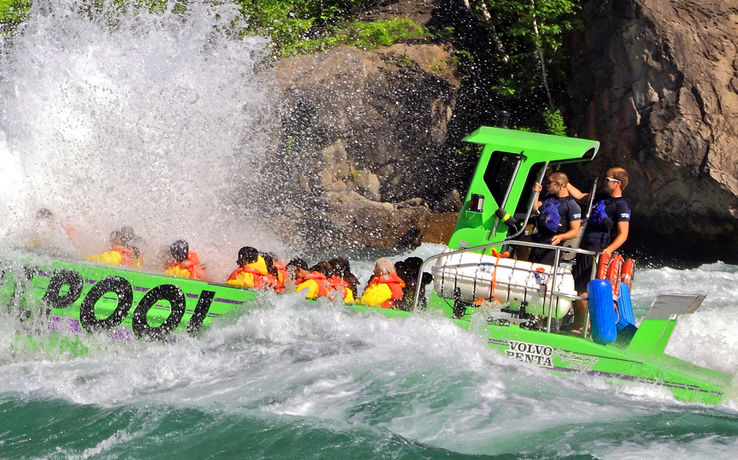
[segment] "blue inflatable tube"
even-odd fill
[[[632,304],[630,292],[627,284],[621,281],[620,286],[620,295],[617,303],[618,307],[619,317],[616,326],[618,331],[621,331],[630,325],[635,326],[635,319]]]
[[[591,332],[594,342],[601,344],[607,344],[616,340],[617,336],[616,322],[617,320],[614,305],[611,285],[609,281],[601,279],[596,279],[589,282],[587,286],[588,298],[588,304],[591,326]]]

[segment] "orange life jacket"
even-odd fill
[[[283,262],[278,260],[274,260],[274,265],[278,272],[277,282],[275,288],[274,286],[275,291],[280,293],[284,291],[286,281],[289,275],[286,268],[286,264]]]
[[[372,277],[368,285],[367,289],[373,285],[384,284],[390,289],[391,294],[391,298],[384,301],[381,305],[382,308],[390,308],[394,305],[395,301],[401,300],[403,297],[403,289],[405,285],[404,281],[396,274],[392,273],[393,274],[381,275],[376,275]]]
[[[314,298],[328,296],[329,294],[328,281],[325,275],[319,272],[314,271],[301,280],[296,289],[298,292],[304,289],[312,290],[310,284],[315,283],[314,289],[315,291],[312,296],[309,295],[305,297]]]
[[[232,281],[236,280],[241,273],[249,273],[253,275],[253,289],[263,289],[271,284],[268,281],[269,275],[265,275],[259,270],[255,268],[248,265],[244,265],[246,266],[239,267],[232,273],[228,280],[228,281]]]
[[[168,270],[176,267],[189,272],[189,279],[195,279],[195,280],[204,278],[205,272],[200,263],[198,255],[193,251],[189,250],[187,260],[180,262],[166,262],[166,269]]]
[[[285,284],[285,280],[287,275],[286,266],[283,262],[274,260],[273,262],[274,268],[278,271],[276,276],[271,273],[267,272],[264,276],[264,281],[265,285],[271,288],[276,292],[281,293],[284,291]]]
[[[135,266],[139,267],[143,265],[143,259],[139,256],[137,257],[135,253],[131,248],[127,246],[113,245],[110,250],[119,252],[121,256],[121,264],[131,266]]]
[[[333,276],[327,279],[329,289],[333,295],[329,294],[329,297],[333,300],[339,297],[334,294],[338,294],[345,302],[354,302],[353,293],[350,287],[350,283],[338,276]]]

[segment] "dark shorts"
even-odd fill
[[[532,248],[531,251],[529,260],[532,262],[550,265],[553,265],[555,256],[555,251],[550,249],[536,248]]]
[[[581,254],[577,254],[575,264],[572,270],[572,272],[575,282],[575,288],[578,293],[583,293],[587,291],[587,285],[592,278],[592,271],[594,256]],[[581,249],[600,252],[605,246],[598,246],[584,245]]]

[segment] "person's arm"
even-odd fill
[[[610,255],[620,247],[624,244],[627,239],[629,230],[629,221],[622,221],[617,223],[618,229],[618,234],[611,244],[604,248],[602,252]]]
[[[538,213],[538,210],[542,204],[542,201],[538,198],[540,198],[540,193],[542,190],[542,185],[539,183],[535,183],[533,187],[533,192],[537,194],[536,199],[536,200],[533,206],[533,210]]]
[[[590,194],[581,192],[580,190],[571,183],[567,183],[567,189],[571,196],[575,199],[579,201],[581,201],[589,197]]]
[[[581,226],[581,221],[578,220],[570,222],[570,230],[564,233],[555,235],[553,236],[551,244],[553,245],[557,245],[567,240],[575,238],[578,236]]]

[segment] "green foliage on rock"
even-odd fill
[[[31,4],[31,0],[0,0],[0,32],[6,33],[14,29],[17,25],[23,21]]]
[[[383,21],[364,22],[356,20],[358,13],[374,4],[374,0],[238,0],[247,23],[246,32],[250,34],[264,35],[270,37],[278,54],[285,55],[314,52],[343,44],[366,49],[391,45],[401,40],[423,38],[429,36],[427,29],[409,19],[402,18]]]
[[[542,114],[547,133],[562,136],[567,136],[566,127],[561,109],[559,108],[546,108]]]
[[[282,43],[278,45],[280,52],[285,55],[301,53],[308,53],[326,49],[339,45],[349,45],[364,49],[371,49],[381,46],[389,46],[402,40],[413,39],[420,39],[430,36],[425,28],[408,19],[395,19],[386,21],[360,22],[362,21],[347,22],[331,28],[318,37],[289,43]]]
[[[485,26],[493,35],[491,39],[495,45],[493,51],[497,56],[501,65],[500,73],[506,76],[505,86],[510,93],[528,92],[532,87],[547,85],[549,78],[558,80],[566,75],[566,50],[562,48],[564,34],[576,27],[575,15],[580,8],[578,0],[476,0],[475,10]],[[490,16],[483,14],[485,7]]]

